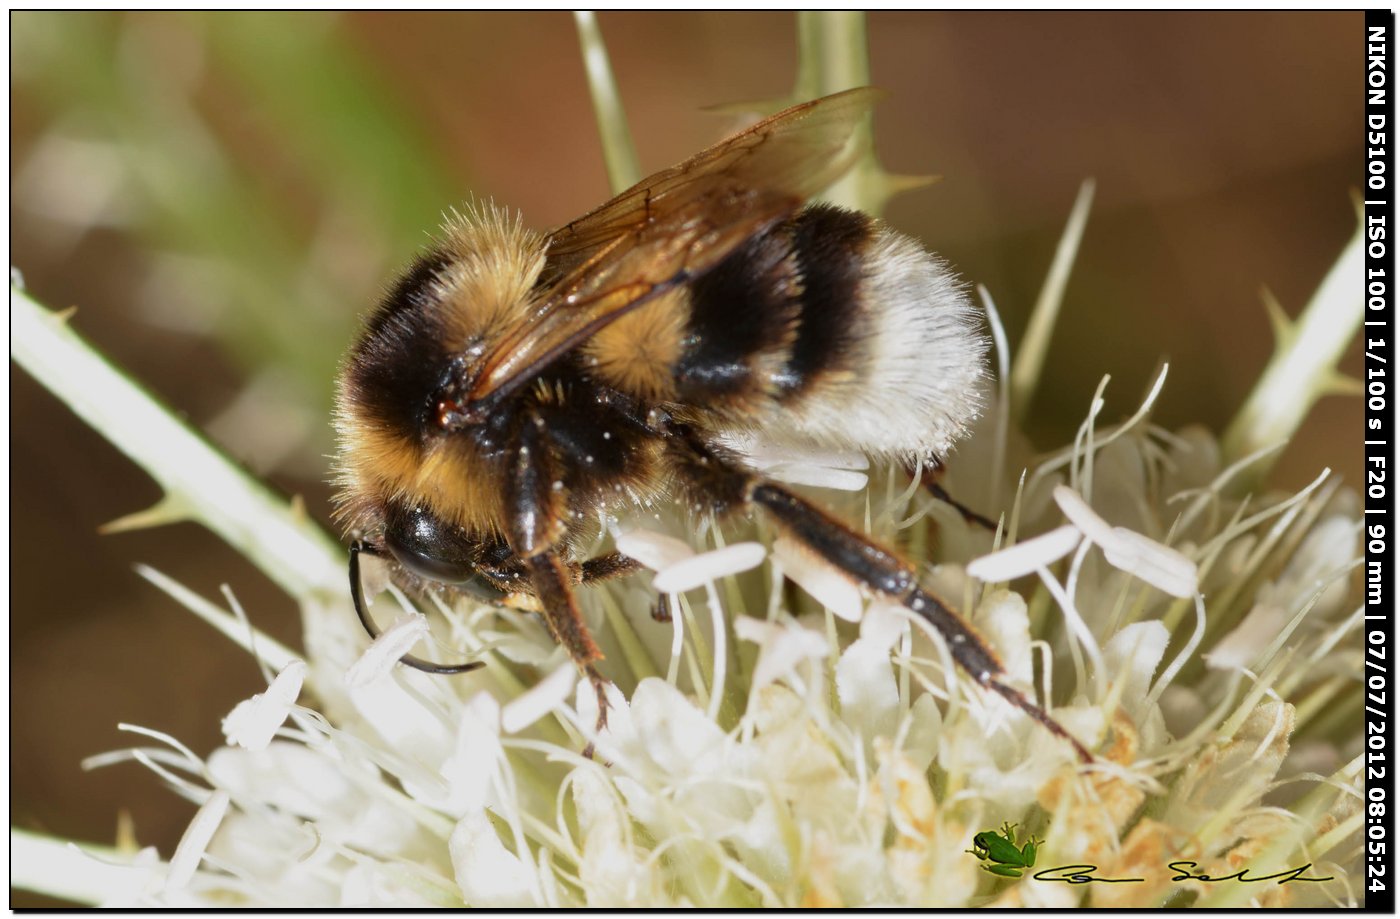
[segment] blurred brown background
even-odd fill
[[[609,196],[573,24],[566,14],[16,14],[12,15],[11,259],[36,297],[56,308],[77,305],[76,328],[239,459],[327,519],[328,409],[335,363],[385,279],[420,246],[444,209],[474,193],[523,210],[527,223],[545,229]],[[886,218],[949,258],[967,279],[989,286],[1017,343],[1081,179],[1096,177],[1099,190],[1033,413],[1032,432],[1047,449],[1072,435],[1102,374],[1111,373],[1106,422],[1135,408],[1160,357],[1174,364],[1155,419],[1169,427],[1200,421],[1222,431],[1271,354],[1261,284],[1295,316],[1352,233],[1361,150],[1362,16],[1358,13],[907,14],[868,17],[873,81],[892,92],[876,113],[877,150],[892,172],[942,174],[941,184],[893,200]],[[212,599],[228,582],[259,627],[296,644],[295,606],[222,542],[193,525],[99,538],[98,525],[154,503],[156,486],[12,365],[12,820],[17,825],[82,839],[111,841],[119,808],[133,813],[138,839],[170,852],[192,810],[136,765],[82,774],[79,759],[129,742],[114,727],[123,720],[169,731],[203,753],[219,742],[219,718],[262,684],[251,660],[134,575],[132,564],[145,561]],[[702,106],[786,95],[796,74],[792,15],[602,13],[600,19],[644,169],[663,168],[717,139],[732,125]],[[1353,481],[1360,462],[1360,400],[1325,400],[1275,469],[1274,483],[1296,489],[1328,464]]]

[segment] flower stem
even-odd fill
[[[148,866],[120,864],[131,856],[108,847],[84,843],[82,848],[68,840],[10,827],[11,883],[13,887],[83,904],[96,905],[110,899],[114,891],[138,886],[142,878],[162,871],[158,862]]]
[[[1072,268],[1078,252],[1094,196],[1095,182],[1091,178],[1082,184],[1059,242],[1049,271],[1035,305],[1023,340],[1016,353],[1011,373],[1011,404],[1014,420],[1019,421],[1025,418],[1041,373]]]
[[[798,73],[793,93],[797,102],[871,84],[870,64],[865,15],[858,11],[800,11],[797,15],[798,43]],[[878,216],[889,199],[900,192],[924,186],[932,181],[930,177],[893,175],[882,168],[874,152],[872,119],[868,114],[855,133],[855,141],[863,152],[853,167],[824,193],[823,198],[832,203]]]
[[[69,327],[67,314],[54,314],[12,284],[11,293],[11,347],[14,360],[100,434],[150,474],[166,493],[157,506],[109,525],[109,530],[186,520],[200,522],[232,545],[292,596],[300,600],[317,591],[344,593],[342,554],[334,541],[310,520],[296,502],[283,501],[243,471],[160,402],[117,369]]]
[[[864,14],[858,11],[798,11],[797,18],[799,53],[795,94],[798,99],[810,99],[851,88],[869,84],[870,68]]]
[[[575,11],[574,16],[584,59],[585,70],[601,141],[610,184],[614,193],[619,193],[637,183],[641,177],[641,170],[605,45],[595,15],[592,11]]]
[[[1362,282],[1362,234],[1360,225],[1295,323],[1290,323],[1278,310],[1272,311],[1277,341],[1275,353],[1255,387],[1225,433],[1222,443],[1222,454],[1227,463],[1267,446],[1287,441],[1297,431],[1316,400],[1330,393],[1355,391],[1356,384],[1338,375],[1336,364],[1361,325],[1364,309]],[[1243,488],[1259,483],[1278,454],[1273,454],[1245,470]]]

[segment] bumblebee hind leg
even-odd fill
[[[926,462],[917,470],[912,466],[908,467],[908,471],[911,476],[918,474],[921,484],[933,497],[950,505],[961,515],[966,522],[975,524],[995,533],[999,524],[989,518],[969,508],[952,497],[940,482],[945,467],[940,460],[934,458]]]
[[[695,429],[677,425],[672,430],[671,459],[682,480],[691,483],[692,501],[697,505],[707,502],[717,512],[752,504],[760,506],[786,532],[860,584],[900,603],[933,625],[944,638],[956,663],[984,688],[996,693],[1072,746],[1081,760],[1093,763],[1093,755],[1033,700],[1004,682],[1006,673],[997,657],[972,628],[943,601],[920,586],[914,566],[787,489],[742,470],[720,449],[707,444]]]

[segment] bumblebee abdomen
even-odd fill
[[[764,438],[845,447],[880,456],[906,458],[944,454],[979,410],[986,342],[978,330],[980,321],[963,288],[944,264],[913,241],[866,215],[829,206],[813,206],[754,238],[689,288],[689,312],[674,373],[677,401],[717,413],[721,424],[755,428]]]
[[[687,287],[674,289],[605,327],[583,346],[586,373],[643,401],[676,403],[717,430],[746,428],[768,439],[858,450],[876,456],[905,459],[943,455],[964,432],[979,411],[987,344],[967,293],[944,263],[913,241],[865,214],[818,204],[755,235]]]

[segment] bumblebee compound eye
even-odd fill
[[[371,638],[378,639],[382,634],[369,614],[362,583],[360,559],[362,555],[378,558],[383,557],[382,550],[372,547],[358,539],[350,546],[349,567],[349,576],[352,601],[358,617]],[[468,672],[486,666],[482,660],[450,665],[429,662],[407,653],[399,659],[400,663],[421,671],[442,675],[450,675]]]
[[[425,580],[451,586],[484,600],[495,600],[505,596],[481,577],[473,561],[473,545],[455,528],[446,524],[425,508],[418,507],[410,508],[399,507],[391,510],[386,521],[384,533],[384,543],[396,561],[410,572]]]

